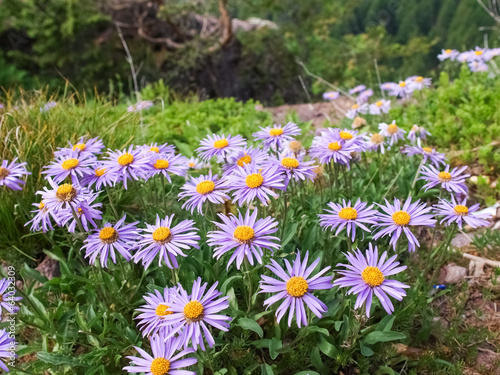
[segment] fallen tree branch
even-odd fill
[[[472,255],[467,253],[462,253],[463,257],[474,261],[486,264],[492,267],[500,268],[500,261],[496,261],[480,257]]]

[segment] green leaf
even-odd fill
[[[69,356],[48,352],[41,351],[37,353],[37,356],[41,361],[51,365],[68,365],[74,367],[88,367],[88,365],[80,362],[76,357]]]
[[[229,277],[222,285],[220,290],[223,295],[225,295],[227,290],[228,286],[236,280],[238,279],[242,279],[242,276],[240,275],[234,275],[236,276]]]
[[[375,331],[370,333],[369,333],[364,340],[365,343],[371,345],[375,344],[379,342],[385,342],[405,339],[407,337],[403,334],[398,332],[388,331],[390,332],[379,331]]]
[[[272,367],[267,364],[263,364],[262,366],[261,364],[261,375],[274,375],[274,373]]]
[[[382,366],[377,370],[376,375],[384,375],[382,374],[391,375],[396,375],[397,373],[389,367],[387,366]]]
[[[270,356],[272,360],[275,360],[279,354],[278,351],[278,350],[282,349],[282,341],[277,339],[278,338],[273,337],[270,341],[269,346]]]
[[[307,371],[301,371],[294,374],[296,375],[320,375],[319,373],[311,370],[305,370]]]
[[[237,325],[246,330],[250,330],[258,334],[261,339],[263,336],[263,331],[259,324],[253,320],[248,318],[239,318],[238,321]]]
[[[331,358],[335,358],[338,354],[338,349],[332,344],[327,341],[324,337],[325,336],[321,336],[320,341],[318,345],[318,348],[327,356]]]
[[[281,247],[284,248],[292,239],[296,234],[298,226],[298,223],[292,223],[289,225],[287,225],[285,232],[284,240],[281,243]]]
[[[360,341],[360,348],[361,354],[367,357],[373,356],[374,352],[370,347],[364,345],[362,341]]]

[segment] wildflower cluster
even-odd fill
[[[82,241],[80,248],[89,263],[104,272],[114,264],[131,263],[142,272],[157,272],[165,266],[172,275],[171,285],[154,288],[143,296],[145,303],[136,309],[137,328],[149,339],[152,354],[136,346],[137,356],[129,356],[131,363],[123,369],[131,373],[166,374],[195,374],[188,369],[198,361],[188,355],[215,347],[217,334],[228,331],[243,312],[229,311],[229,296],[217,282],[209,283],[196,274],[192,284],[178,275],[184,261],[209,248],[210,252],[200,264],[209,264],[210,258],[219,266],[244,281],[248,312],[257,302],[250,274],[260,274],[258,292],[265,295],[261,305],[273,309],[278,324],[286,315],[289,328],[295,321],[298,328],[312,324],[312,319],[321,319],[329,310],[325,295],[339,288],[349,288],[347,294],[356,294],[354,309],[361,309],[369,319],[377,299],[388,315],[395,311],[393,300],[401,302],[410,286],[392,278],[406,269],[396,258],[406,250],[413,252],[420,248],[419,232],[426,228],[435,228],[440,217],[443,225],[461,228],[464,222],[473,227],[488,226],[487,216],[478,212],[478,205],[467,207],[466,167],[454,168],[446,164],[445,155],[426,145],[430,133],[416,124],[406,131],[394,122],[378,124],[379,132],[371,134],[349,129],[325,128],[318,132],[307,150],[297,138],[302,132],[295,123],[262,127],[254,133],[252,143],[239,135],[212,134],[201,140],[196,157],[186,158],[170,144],[131,145],[125,149],[103,151],[104,145],[100,139],[83,137],[56,151],[53,161],[42,170],[48,185],[36,194],[42,197],[29,224],[32,231],[48,232],[58,226],[79,234]],[[352,195],[348,181],[362,165],[362,160],[371,156],[384,157],[389,150],[400,158],[420,157],[420,163],[412,185],[424,179],[423,190],[439,188],[441,193],[437,206],[409,195],[402,201],[397,197],[375,201]],[[329,176],[330,193],[323,214],[318,209],[315,224],[343,239],[348,251],[343,253],[347,262],[337,264],[339,277],[334,278],[330,263],[311,249],[284,252],[284,235],[290,198],[297,203],[309,186],[318,187],[323,198],[324,170]],[[165,205],[151,221],[139,185],[159,181],[173,185],[181,183],[176,199],[188,219],[177,219],[173,207]],[[122,187],[126,190],[133,189],[144,205],[144,219],[136,221],[133,213],[118,215],[111,192]],[[27,174],[26,164],[15,161],[3,161],[0,171],[0,185],[15,190],[21,189]],[[404,99],[431,83],[420,77],[412,77],[388,90],[390,94]],[[362,86],[349,90],[362,108],[374,92]],[[115,217],[110,221],[104,209],[109,204]],[[337,193],[340,179],[345,181],[342,196]],[[334,100],[335,93],[328,93],[327,100]],[[383,113],[389,107],[375,105]],[[163,186],[161,194],[168,194]]]
[[[470,50],[463,52],[453,49],[443,49],[439,55],[437,56],[440,61],[450,60],[451,61],[456,61],[460,63],[466,63],[471,71],[476,72],[482,72],[490,70],[492,66],[496,71],[498,69],[491,60],[500,54],[500,48],[481,48],[476,46],[474,50]]]

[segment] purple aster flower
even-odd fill
[[[363,91],[367,88],[366,87],[365,85],[359,85],[355,87],[354,88],[349,90],[349,94],[353,95]]]
[[[467,200],[465,197],[461,202],[457,203],[453,195],[451,195],[451,202],[443,199],[435,206],[436,215],[444,216],[440,223],[446,222],[447,227],[448,226],[455,221],[461,230],[464,220],[465,223],[473,228],[489,226],[489,221],[485,219],[490,219],[491,215],[487,213],[478,213],[479,204],[475,204],[469,207],[466,206]]]
[[[482,61],[471,61],[468,65],[470,70],[473,72],[485,72],[489,70],[489,68],[487,64]]]
[[[17,344],[14,339],[10,337],[10,336],[5,329],[0,329],[0,358],[11,358],[12,354],[11,353],[15,351]],[[5,372],[9,372],[9,369],[3,361],[0,361],[0,369],[4,370]],[[14,353],[14,357],[17,358],[17,354]]]
[[[170,315],[173,313],[170,309],[171,303],[171,296],[176,292],[176,288],[164,288],[163,293],[157,290],[153,293],[149,293],[143,296],[146,303],[135,310],[140,313],[135,319],[139,319],[138,328],[141,330],[144,337],[154,335],[158,333],[160,329],[165,327],[165,316]]]
[[[102,203],[93,203],[96,198],[97,198],[98,194],[92,194],[89,198],[75,205],[74,208],[76,215],[79,219],[85,231],[89,231],[91,228],[97,228],[97,225],[94,220],[102,220],[102,213],[100,210]],[[58,213],[58,225],[63,226],[69,223],[68,230],[70,233],[74,233],[77,225],[77,222],[74,217],[71,209],[67,208],[68,209],[62,210]]]
[[[467,168],[467,166],[453,168],[450,172],[450,165],[446,165],[444,171],[440,171],[433,166],[423,166],[421,172],[422,176],[418,179],[424,179],[427,183],[422,187],[427,190],[438,185],[450,192],[454,192],[460,194],[467,194],[468,188],[464,180],[471,175],[467,174],[462,174]]]
[[[169,173],[180,176],[186,176],[188,168],[185,162],[185,157],[181,155],[175,155],[171,153],[155,153],[153,152],[151,156],[145,156],[149,158],[149,162],[145,167],[145,173],[149,179],[150,178],[158,174],[162,174],[170,183],[171,179]]]
[[[19,309],[19,307],[15,305],[15,303],[23,298],[15,296],[16,290],[14,282],[12,280],[6,278],[0,279],[0,318],[2,314],[2,308],[6,310],[9,314],[16,313]]]
[[[129,178],[136,180],[145,177],[144,172],[149,161],[148,158],[143,158],[141,149],[137,148],[134,149],[134,145],[130,145],[128,149],[123,151],[117,150],[113,151],[109,150],[106,159],[103,163],[103,168],[115,178],[115,182],[123,182],[125,189],[127,189],[127,182]]]
[[[338,228],[334,235],[336,236],[345,228],[347,229],[347,235],[351,237],[353,243],[355,241],[356,231],[356,226],[367,232],[371,232],[369,228],[364,224],[377,224],[375,219],[376,217],[377,211],[372,209],[374,205],[367,206],[367,204],[359,199],[352,207],[350,199],[347,203],[344,199],[342,205],[331,202],[327,204],[331,209],[324,209],[329,214],[322,214],[318,215],[320,225],[326,229],[331,228],[332,232],[334,228]]]
[[[54,101],[49,101],[42,107],[40,107],[40,112],[47,112],[51,109],[57,106],[58,103]]]
[[[421,76],[416,76],[407,79],[408,85],[412,91],[418,90],[422,90],[423,88],[430,87],[432,80],[431,78],[425,78]]]
[[[477,61],[481,62],[488,61],[490,57],[489,57],[487,53],[487,49],[476,46],[474,50],[467,51],[467,61],[470,62]]]
[[[223,204],[225,199],[231,199],[226,193],[228,186],[227,179],[219,179],[217,174],[212,176],[212,172],[210,170],[208,175],[201,175],[198,177],[194,177],[184,185],[181,188],[182,192],[178,194],[179,200],[187,197],[188,199],[182,206],[193,213],[194,209],[197,209],[198,213],[202,214],[202,206],[207,200],[212,203],[217,204]]]
[[[443,61],[447,59],[454,60],[455,60],[459,53],[457,50],[451,49],[442,49],[440,54],[437,56],[440,61]]]
[[[95,183],[95,189],[100,190],[102,186],[113,186],[117,178],[116,174],[111,173],[110,170],[101,165],[96,165],[90,173],[85,174],[81,179],[80,184],[89,188]]]
[[[186,164],[190,171],[191,170],[199,170],[209,166],[201,162],[198,158],[192,157],[188,159],[184,159]]]
[[[432,162],[437,168],[441,164],[446,165],[445,158],[445,154],[437,152],[434,148],[426,147],[414,146],[406,145],[402,152],[409,156],[413,156],[418,154],[423,155],[423,162],[425,163],[428,161]]]
[[[383,91],[394,91],[396,88],[398,84],[393,82],[387,82],[380,84],[380,89]]]
[[[427,131],[422,127],[419,126],[415,124],[411,129],[408,134],[408,139],[413,143],[417,142],[418,146],[421,146],[421,140],[425,140],[427,136],[431,136],[431,133]]]
[[[90,190],[77,184],[72,184],[66,183],[59,185],[53,182],[50,176],[47,180],[51,187],[50,191],[46,186],[43,191],[38,191],[37,194],[42,196],[42,201],[47,209],[56,212],[65,209],[70,209],[88,200],[91,195]]]
[[[417,239],[410,229],[411,226],[423,226],[434,227],[436,222],[431,213],[432,207],[426,207],[426,203],[421,203],[418,199],[415,203],[411,203],[411,197],[409,197],[402,207],[398,199],[394,198],[394,205],[391,205],[385,198],[385,206],[378,204],[385,213],[379,213],[376,226],[382,228],[373,236],[373,240],[390,235],[391,237],[390,243],[395,251],[398,240],[402,233],[408,238],[408,247],[410,252],[414,252],[416,247],[421,247]]]
[[[341,130],[340,128],[327,128],[321,131],[321,136],[329,139],[329,141],[338,141],[343,145],[348,142],[353,145],[357,147],[357,151],[363,151],[366,147],[365,141],[362,137],[358,135],[358,131],[345,128]]]
[[[380,149],[381,154],[385,154],[385,147],[384,143],[385,137],[379,133],[375,133],[367,137],[366,146],[367,144],[367,149],[373,151],[377,151]]]
[[[0,187],[5,186],[13,190],[22,190],[22,186],[26,183],[21,178],[26,175],[32,174],[26,170],[27,162],[17,163],[18,158],[16,156],[10,163],[6,160],[3,160],[0,169]]]
[[[370,104],[369,109],[369,113],[372,115],[379,115],[383,113],[388,113],[391,107],[391,101],[389,100],[381,99],[374,103]]]
[[[389,297],[393,297],[400,302],[406,295],[405,289],[410,287],[396,280],[385,279],[389,276],[399,273],[408,267],[402,266],[398,267],[399,262],[396,262],[397,254],[388,259],[385,251],[379,259],[377,247],[370,243],[369,247],[364,256],[359,249],[352,253],[345,254],[349,262],[348,266],[340,263],[336,266],[342,266],[347,269],[337,271],[344,276],[334,281],[334,285],[344,288],[349,287],[348,295],[353,294],[358,294],[354,308],[357,309],[361,307],[365,304],[366,310],[366,316],[370,318],[370,312],[374,294],[379,299],[383,307],[388,314],[394,313],[394,307]]]
[[[321,261],[318,257],[308,268],[307,266],[309,253],[307,251],[302,263],[300,257],[299,251],[295,260],[292,265],[285,258],[286,272],[273,258],[270,265],[265,266],[282,280],[278,280],[261,274],[260,288],[262,293],[277,293],[264,301],[264,305],[267,307],[279,301],[283,300],[276,312],[277,321],[279,322],[288,310],[288,325],[290,328],[294,315],[299,329],[302,325],[307,326],[307,318],[304,304],[320,319],[323,313],[327,311],[327,306],[311,293],[315,290],[328,289],[332,289],[332,276],[323,276],[331,267],[327,267],[312,276],[312,273]]]
[[[292,157],[294,156],[286,156],[282,154],[279,156],[279,160],[276,156],[271,157],[270,163],[278,167],[278,173],[283,173],[285,177],[284,184],[287,189],[289,182],[292,178],[297,182],[309,180],[313,182],[316,176],[314,170],[316,166],[314,161],[304,161],[302,156]]]
[[[175,146],[166,143],[158,145],[158,143],[152,143],[148,145],[144,145],[139,147],[144,155],[146,156],[150,156],[155,153],[157,154],[161,154],[170,153],[174,154],[176,150],[175,151]]]
[[[108,257],[111,256],[112,261],[116,264],[116,255],[115,251],[117,251],[128,261],[132,258],[130,251],[135,248],[138,235],[136,226],[137,222],[123,225],[126,218],[126,214],[114,225],[107,222],[103,228],[93,230],[94,233],[90,234],[84,242],[82,249],[86,249],[85,257],[89,258],[89,263],[94,264],[99,255],[101,266],[107,268]]]
[[[78,183],[81,178],[86,174],[92,173],[92,168],[96,160],[94,156],[88,153],[80,154],[75,151],[71,151],[66,155],[60,155],[55,161],[51,162],[49,166],[43,167],[46,169],[41,173],[51,177],[55,183],[62,183],[66,178],[70,177],[73,183]]]
[[[138,249],[133,258],[135,263],[141,261],[146,270],[159,253],[158,265],[161,267],[162,259],[169,269],[179,268],[176,256],[179,255],[183,257],[188,256],[182,251],[193,247],[199,250],[198,242],[201,237],[195,233],[199,230],[194,227],[194,220],[184,220],[178,224],[172,227],[172,223],[174,215],[168,216],[161,220],[158,214],[154,225],[146,224],[147,228],[143,229],[140,240],[137,244]]]
[[[128,112],[139,112],[146,109],[150,108],[154,106],[153,102],[150,100],[146,100],[144,101],[140,101],[137,103],[129,106],[127,109]]]
[[[409,81],[405,80],[406,81],[400,81],[396,84],[392,86],[390,92],[389,90],[389,95],[399,97],[403,100],[405,100],[412,96],[413,89],[409,86]]]
[[[270,235],[277,231],[278,222],[271,217],[257,220],[258,211],[255,209],[252,212],[248,209],[244,217],[243,217],[240,211],[238,217],[232,214],[228,216],[221,214],[217,214],[223,222],[221,223],[213,222],[221,230],[208,232],[208,245],[215,247],[213,256],[219,260],[221,256],[228,252],[233,251],[233,252],[227,264],[227,270],[236,259],[236,266],[238,271],[244,259],[247,259],[250,265],[254,266],[254,256],[259,264],[262,264],[263,249],[267,249],[273,252],[273,249],[279,249],[280,245],[272,241],[279,241],[279,238]]]
[[[360,93],[356,100],[358,104],[362,104],[367,102],[369,98],[369,97],[373,96],[374,93],[372,89],[366,89]]]
[[[192,291],[189,296],[179,283],[178,293],[172,295],[171,304],[171,310],[173,313],[165,317],[165,324],[170,325],[166,339],[172,337],[178,333],[184,348],[188,347],[190,340],[195,351],[199,345],[205,351],[204,338],[205,338],[210,348],[214,347],[215,341],[207,326],[212,326],[223,331],[228,331],[231,318],[217,313],[229,307],[228,297],[217,298],[223,295],[216,289],[218,281],[206,292],[207,283],[202,284],[201,278],[199,278],[193,284]]]
[[[182,369],[193,365],[197,363],[197,359],[193,358],[188,358],[180,359],[194,352],[193,348],[181,350],[182,344],[180,338],[166,339],[166,334],[160,331],[158,335],[151,337],[150,344],[153,355],[152,356],[139,347],[134,347],[141,357],[131,356],[126,357],[131,360],[130,366],[122,368],[129,373],[143,373],[146,375],[195,375],[197,374],[193,371],[184,370]]]
[[[359,147],[354,140],[343,142],[341,140],[326,132],[323,132],[321,136],[315,137],[309,151],[310,157],[318,159],[320,163],[327,164],[331,162],[337,163],[349,166],[349,163],[352,157],[351,153],[359,151]]]
[[[97,155],[101,154],[104,147],[103,141],[97,137],[86,140],[86,137],[80,137],[77,143],[73,144],[69,141],[69,147],[61,148],[54,152],[55,157],[58,158],[64,157],[73,154],[78,156],[84,158],[88,157],[92,155]]]
[[[269,155],[265,151],[249,147],[231,154],[228,158],[227,163],[223,165],[223,171],[224,175],[229,175],[231,174],[240,167],[243,167],[248,164],[253,163],[259,166],[263,166],[268,161]]]
[[[203,160],[208,161],[215,156],[223,159],[227,157],[231,152],[237,151],[247,146],[244,138],[239,135],[233,137],[230,133],[226,138],[224,134],[221,136],[214,134],[212,136],[208,136],[200,141],[200,147],[198,147],[196,151]]]
[[[282,144],[286,141],[290,141],[295,136],[300,134],[301,132],[298,126],[294,122],[289,122],[283,128],[280,123],[280,125],[268,126],[264,128],[260,127],[261,130],[253,134],[254,140],[258,142],[261,141],[265,149],[270,149],[275,151],[279,151],[282,147]]]
[[[340,95],[339,92],[335,91],[329,91],[331,92],[327,92],[323,93],[323,99],[326,100],[331,101],[336,99],[339,98]]]
[[[364,103],[360,104],[356,103],[351,106],[351,109],[347,111],[346,116],[346,117],[350,119],[354,119],[356,117],[360,114],[366,114],[368,111],[368,103]]]
[[[38,231],[41,229],[44,233],[50,230],[54,230],[51,219],[53,219],[56,223],[58,225],[59,218],[57,214],[54,210],[50,210],[46,207],[43,201],[39,203],[32,203],[37,209],[30,212],[35,213],[35,215],[32,220],[28,221],[24,226],[31,224],[30,231]]]
[[[382,123],[379,124],[380,134],[384,136],[385,137],[389,137],[390,139],[389,143],[391,147],[394,143],[397,143],[400,139],[404,139],[404,133],[407,133],[396,125],[395,120],[390,124]]]
[[[240,206],[244,203],[250,204],[256,197],[266,206],[268,205],[269,195],[277,199],[279,195],[271,189],[279,189],[283,190],[285,186],[283,183],[284,175],[279,172],[277,166],[269,165],[263,168],[251,163],[237,169],[232,175],[228,176],[229,186],[229,190],[233,191],[233,195],[234,201],[237,201]]]

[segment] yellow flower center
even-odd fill
[[[251,241],[254,237],[255,232],[253,228],[249,226],[243,225],[241,226],[237,226],[233,234],[234,239],[242,243],[247,243]]]
[[[371,142],[375,144],[379,144],[383,142],[384,138],[385,137],[379,134],[380,133],[376,133],[374,134],[373,134],[370,140]]]
[[[413,125],[411,129],[411,131],[416,132],[419,130],[419,126],[417,125]]]
[[[62,165],[61,165],[63,169],[68,170],[75,168],[79,165],[79,163],[78,159],[74,158],[71,158],[64,161],[63,161]]]
[[[302,149],[302,145],[301,142],[297,141],[294,140],[289,143],[289,147],[291,151],[297,152],[301,150]]]
[[[73,151],[77,150],[77,148],[79,152],[80,150],[80,152],[85,150],[86,146],[86,144],[84,143],[78,143],[74,145],[72,149],[73,149]]]
[[[429,147],[424,147],[422,148],[423,150],[426,154],[430,154],[432,153],[432,149]]]
[[[445,53],[450,54],[452,51],[452,49],[447,49],[446,48]]]
[[[392,216],[392,218],[395,224],[401,226],[405,226],[409,224],[411,217],[406,211],[403,211],[399,210],[401,211],[396,211]]]
[[[168,375],[168,373],[170,369],[170,361],[164,358],[156,358],[151,362],[150,371],[153,375]]]
[[[286,289],[289,295],[293,297],[301,297],[307,293],[308,288],[308,284],[306,280],[302,277],[298,276],[294,276],[289,279],[286,284]]]
[[[157,159],[154,165],[155,170],[156,169],[165,169],[169,167],[169,162],[167,160],[161,159]]]
[[[105,227],[100,230],[99,235],[99,237],[103,243],[110,244],[116,242],[119,236],[117,231],[112,227]]]
[[[195,165],[196,164],[191,162],[188,164],[190,168],[193,168]]]
[[[404,81],[400,81],[399,84],[400,87],[405,87],[406,86],[406,82]]]
[[[159,148],[155,146],[154,146],[150,148],[150,151],[157,153],[159,153]]]
[[[337,151],[341,150],[342,147],[340,143],[338,142],[331,142],[330,144],[329,142],[328,148],[332,151]]]
[[[415,78],[415,82],[420,83],[422,82],[424,78],[421,76],[419,76]]]
[[[126,166],[130,164],[134,161],[134,158],[132,154],[128,153],[124,153],[123,155],[119,156],[117,160],[120,165],[122,166]]]
[[[238,158],[237,165],[241,167],[242,167],[246,164],[250,163],[252,160],[251,156],[249,155],[244,155],[244,156],[239,159]]]
[[[399,127],[395,124],[390,124],[387,129],[387,132],[391,135],[396,134],[399,129]]]
[[[447,182],[451,181],[452,177],[450,173],[448,172],[443,171],[438,174],[438,179],[442,182]]]
[[[152,234],[153,240],[155,241],[163,244],[169,241],[171,234],[171,230],[167,227],[158,227]]]
[[[381,107],[383,104],[383,102],[382,101],[378,101],[375,103],[377,107]]]
[[[76,211],[77,214],[80,215],[84,212],[83,211],[79,206]]]
[[[3,298],[1,294],[0,297],[0,303],[3,302]]]
[[[40,202],[39,206],[39,210],[43,210],[45,206],[46,205],[42,202]]]
[[[340,210],[338,214],[339,217],[344,220],[353,220],[357,218],[357,210],[351,207],[345,207]]]
[[[299,166],[299,162],[297,159],[289,157],[286,157],[281,160],[281,162],[282,166],[289,169],[294,169],[298,167]]]
[[[211,192],[215,189],[215,184],[213,181],[209,180],[205,180],[197,184],[196,189],[196,191],[200,194],[205,195]]]
[[[183,310],[185,318],[190,321],[197,321],[202,319],[203,317],[204,308],[202,304],[198,301],[194,300],[189,302],[184,306],[184,310]]]
[[[340,131],[339,135],[341,139],[346,140],[351,140],[353,137],[354,136],[350,133],[345,131]]]
[[[359,106],[358,104],[353,104],[352,107],[352,109],[356,109],[360,107]]]
[[[95,170],[95,175],[96,177],[100,177],[104,175],[106,171],[106,169],[104,168],[99,168]]]
[[[378,267],[368,266],[362,272],[361,276],[363,280],[368,286],[373,287],[380,286],[383,282],[385,280],[384,276],[382,272]]]
[[[228,142],[225,138],[214,142],[214,146],[216,149],[220,149],[224,148],[228,146]]]
[[[255,173],[247,176],[245,181],[247,186],[252,189],[255,188],[259,187],[263,184],[264,180],[263,176],[259,173]]]
[[[56,196],[59,200],[67,202],[71,201],[76,197],[77,193],[76,189],[70,184],[66,183],[67,184],[60,185],[56,191]]]
[[[274,128],[269,131],[270,136],[276,137],[279,136],[283,134],[283,129],[281,128]]]
[[[454,208],[455,215],[456,214],[461,216],[465,216],[468,215],[468,211],[469,213],[468,207],[467,207],[463,205],[456,205]]]
[[[478,56],[482,55],[483,53],[483,51],[481,50],[477,50],[476,52],[475,50],[475,55]]]
[[[8,169],[0,167],[0,180],[1,180],[7,177],[10,173]]]
[[[159,304],[156,309],[155,312],[156,315],[160,317],[164,317],[164,316],[173,314],[173,311],[167,309],[171,308],[170,307],[164,304]]]

